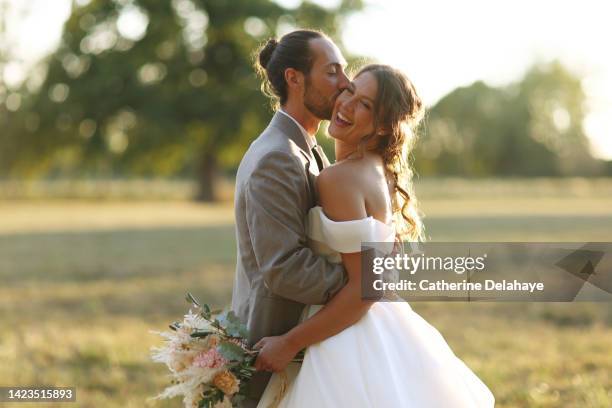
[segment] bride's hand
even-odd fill
[[[255,368],[259,371],[267,371],[280,372],[287,366],[299,351],[291,342],[286,335],[279,336],[265,337],[255,344],[254,349],[261,349],[255,363]]]

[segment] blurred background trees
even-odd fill
[[[2,127],[10,126],[0,142],[2,173],[16,175],[68,175],[113,177],[130,175],[196,177],[199,185],[198,199],[209,201],[215,198],[215,181],[220,167],[233,168],[248,145],[265,126],[271,114],[270,104],[260,91],[260,83],[252,67],[254,52],[267,37],[301,26],[324,29],[335,41],[343,15],[360,7],[360,1],[345,0],[336,8],[330,10],[305,1],[297,10],[288,10],[269,0],[175,0],[170,2],[153,0],[123,1],[94,0],[83,6],[73,5],[72,14],[66,23],[60,46],[30,77],[21,91],[22,102],[19,110],[3,121]]]
[[[195,178],[198,183],[198,199],[208,201],[215,199],[215,181],[223,173],[231,174],[251,141],[259,134],[271,116],[270,104],[260,91],[260,82],[252,69],[253,53],[266,38],[301,26],[323,29],[342,47],[339,35],[345,17],[363,6],[360,0],[345,0],[331,10],[306,1],[292,11],[270,0],[175,0],[168,2],[149,0],[92,0],[80,6],[74,3],[58,49],[31,72],[20,89],[10,91],[0,82],[0,178],[47,177],[106,178],[140,177]],[[582,125],[585,99],[580,80],[558,63],[535,65],[520,80],[505,87],[492,87],[480,82],[452,91],[431,108],[421,130],[421,139],[414,154],[418,174],[479,177],[492,176],[582,176],[610,174],[611,164],[592,158]],[[9,57],[6,43],[0,48],[0,67]]]
[[[604,170],[604,162],[593,159],[589,151],[589,144],[583,128],[585,97],[580,80],[569,72],[558,62],[533,66],[520,81],[501,88],[494,88],[480,82],[455,90],[440,100],[430,111],[421,132],[422,138],[415,153],[416,167],[422,175],[489,176],[586,176],[601,175]]]

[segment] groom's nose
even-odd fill
[[[350,83],[350,81],[346,74],[342,69],[339,74],[339,78],[338,83],[337,85],[339,90],[342,91],[348,87]]]

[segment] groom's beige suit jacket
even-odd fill
[[[249,341],[253,344],[263,337],[283,334],[297,325],[305,305],[325,303],[346,284],[346,274],[341,264],[332,264],[314,253],[307,245],[307,212],[318,203],[314,180],[319,172],[317,163],[300,128],[292,119],[282,112],[277,112],[266,129],[250,146],[240,164],[236,177],[235,210],[237,249],[237,262],[232,301],[232,309],[247,326],[249,333]],[[270,375],[266,373],[258,373],[251,383],[251,396],[256,400],[261,396]],[[328,159],[323,157],[324,165],[329,165]]]

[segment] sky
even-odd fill
[[[589,137],[594,155],[612,160],[612,56],[607,39],[612,38],[612,25],[608,23],[607,2],[592,0],[568,0],[561,2],[546,0],[517,0],[506,2],[480,0],[444,1],[366,0],[366,9],[349,17],[343,29],[343,41],[350,52],[374,57],[379,61],[401,68],[409,75],[425,101],[430,106],[447,93],[459,86],[466,86],[480,79],[493,86],[503,85],[519,79],[534,62],[546,62],[557,58],[583,79],[583,86],[588,98],[585,131]],[[27,15],[9,14],[8,28],[19,60],[6,66],[4,76],[7,83],[19,83],[28,72],[22,68],[30,66],[57,46],[63,23],[70,13],[70,0],[28,0],[31,12]],[[299,6],[301,0],[276,0],[289,8]],[[24,0],[0,0],[0,3],[8,1],[14,11]],[[315,0],[322,6],[336,5],[339,0]],[[88,0],[76,0],[77,4]]]
[[[585,130],[591,142],[593,155],[612,160],[612,54],[609,43],[612,33],[607,2],[588,0],[568,0],[560,2],[541,0],[492,1],[480,0],[445,1],[436,0],[420,1],[390,0],[370,2],[366,11],[351,18],[347,24],[343,39],[350,50],[375,57],[382,62],[399,67],[409,75],[426,102],[430,105],[456,87],[468,85],[477,80],[482,80],[491,85],[503,85],[519,79],[534,62],[543,62],[558,59],[574,72],[584,78],[583,84],[588,100]]]

